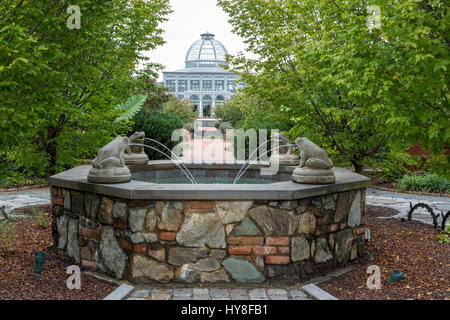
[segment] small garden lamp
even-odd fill
[[[405,278],[405,274],[401,271],[397,270],[394,270],[391,274],[390,279],[388,281],[389,284],[400,281],[401,280]]]
[[[42,251],[38,251],[36,252],[35,253],[35,262],[36,276],[36,280],[38,280],[40,279],[40,275],[42,270],[43,264],[46,258],[46,253]]]

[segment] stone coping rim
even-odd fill
[[[333,168],[336,178],[336,183],[325,185],[311,185],[295,183],[291,181],[278,182],[267,184],[161,184],[132,180],[128,183],[110,184],[96,184],[87,182],[87,174],[92,167],[88,165],[73,168],[49,178],[51,186],[98,194],[118,198],[133,200],[271,200],[275,201],[284,200],[293,200],[370,187],[371,179],[343,168]],[[150,161],[148,165],[141,165],[129,166],[132,173],[145,169],[168,169],[177,167],[170,161]],[[243,164],[216,164],[212,165],[202,164],[186,164],[188,168],[209,169],[239,169]],[[255,169],[267,166],[267,162],[251,166]],[[296,167],[286,167],[279,171],[292,172]]]

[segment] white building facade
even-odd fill
[[[226,65],[225,56],[228,53],[224,45],[215,39],[213,34],[207,32],[201,35],[201,39],[193,43],[187,52],[185,62],[186,68],[180,70],[169,72],[167,71],[163,72],[164,84],[169,90],[169,92],[181,99],[188,99],[194,104],[199,112],[201,118],[214,116],[214,111],[216,106],[231,98],[242,84],[238,84],[238,75],[228,72],[222,67]]]

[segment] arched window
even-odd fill
[[[203,116],[206,117],[210,117],[211,115],[211,109],[213,101],[211,96],[207,95],[206,95],[202,98]]]
[[[194,111],[197,111],[198,110],[199,102],[200,101],[198,96],[197,95],[194,95],[190,96],[189,100],[191,101],[194,106]]]
[[[222,95],[218,95],[215,100],[216,102],[216,106],[217,104],[221,104],[223,103],[225,99]]]
[[[212,105],[212,100],[211,96],[207,95],[205,95],[205,97],[204,95],[202,99],[203,105],[203,106],[208,105]]]

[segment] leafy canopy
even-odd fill
[[[29,0],[0,1],[0,128],[0,150],[7,151],[8,156],[35,169],[39,168],[53,172],[73,163],[74,158],[88,154],[110,139],[114,135],[129,131],[127,125],[113,123],[119,113],[113,108],[136,93],[145,91],[152,83],[144,80],[155,76],[158,65],[150,63],[143,53],[163,44],[162,31],[158,26],[170,11],[168,0],[131,1],[125,0],[80,0],[74,2],[81,9],[81,28],[70,30],[66,24],[72,13],[67,13],[67,1]],[[139,71],[134,70],[139,63],[145,66]]]
[[[445,1],[435,0],[396,0],[351,1],[337,0],[332,1],[312,0],[218,0],[219,4],[229,15],[234,32],[244,38],[249,51],[257,55],[258,59],[247,59],[242,54],[231,59],[233,69],[239,73],[247,83],[245,94],[269,101],[275,106],[273,111],[281,113],[297,122],[296,134],[306,134],[358,168],[369,159],[375,159],[388,153],[388,147],[407,145],[419,141],[436,153],[442,152],[449,146],[450,128],[448,124],[449,114],[448,68],[449,60],[449,24],[448,7]],[[369,5],[378,5],[381,9],[381,28],[368,29]]]

